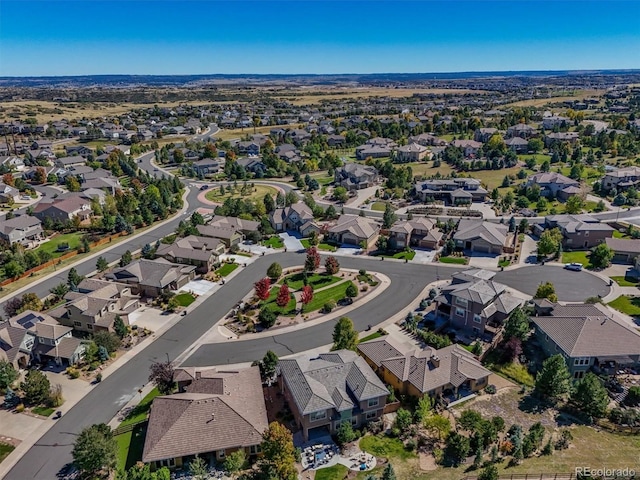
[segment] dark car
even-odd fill
[[[206,190],[210,187],[207,185],[202,185],[200,188],[201,192],[202,190]]]

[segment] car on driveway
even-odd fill
[[[579,263],[567,263],[564,268],[568,270],[575,271],[581,271],[583,268],[583,264]]]

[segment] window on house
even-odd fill
[[[78,326],[78,327],[82,325],[81,322],[77,321],[74,321],[74,326]]]
[[[584,371],[578,371],[574,373],[574,379],[579,379],[583,378],[584,374]]]
[[[458,307],[456,309],[456,315],[461,317],[465,316],[465,312],[467,312],[463,309]]]
[[[456,297],[456,304],[459,305],[466,307],[468,304],[468,303],[467,299],[462,298],[458,297]]]
[[[373,407],[378,406],[379,402],[377,398],[373,399],[369,399],[368,402],[368,406],[369,408]]]
[[[175,459],[173,458],[169,459],[167,459],[159,461],[158,463],[159,463],[161,467],[174,467],[175,465]]]
[[[319,412],[314,412],[310,414],[310,421],[312,422],[324,419],[326,419],[326,411],[323,411]]]
[[[352,417],[351,419],[351,423],[352,427],[356,427],[358,423],[357,417]]]
[[[474,314],[473,320],[477,323],[481,323],[482,321],[482,319],[480,315],[476,314]]]
[[[371,420],[375,418],[376,418],[376,412],[367,412],[366,414],[366,418],[367,420]]]
[[[88,324],[87,327],[87,328],[91,330],[93,329],[93,325],[92,324]]]
[[[251,445],[249,451],[250,449],[250,454],[254,455],[259,453],[261,452],[261,448],[260,445]]]

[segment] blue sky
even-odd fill
[[[560,0],[512,1],[383,1],[293,0],[281,2],[265,0],[250,2],[239,0],[220,1],[82,0],[66,1],[0,0],[0,76],[112,74],[329,73],[432,72],[640,68],[640,1],[603,1],[597,2]]]

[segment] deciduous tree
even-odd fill
[[[390,203],[386,203],[384,212],[383,217],[383,228],[388,229],[394,224],[397,219],[397,217],[393,208]]]
[[[325,263],[325,267],[326,273],[330,275],[334,275],[338,273],[340,269],[340,265],[337,259],[333,256],[330,256],[326,259]]]
[[[313,272],[319,267],[320,263],[320,256],[316,247],[311,247],[307,249],[305,263],[304,267],[305,271],[309,272]]]
[[[18,378],[18,373],[11,363],[6,360],[0,359],[0,389],[4,391],[8,387]]]
[[[312,301],[313,297],[313,288],[309,285],[307,285],[303,287],[301,295],[301,301],[303,305],[306,305]]]
[[[504,332],[504,336],[507,340],[513,337],[523,340],[526,338],[530,330],[528,315],[523,311],[521,307],[517,307],[510,315],[505,323]]]
[[[282,268],[280,264],[276,262],[273,262],[269,267],[267,271],[267,276],[272,279],[275,280],[279,279],[282,274]]]
[[[260,463],[260,468],[267,478],[276,478],[280,480],[297,480],[298,474],[295,466],[296,460],[296,453],[291,432],[281,424],[277,422],[272,422],[263,436],[261,447],[263,454]]]
[[[108,473],[114,468],[116,464],[118,448],[110,427],[105,424],[92,425],[82,430],[75,441],[72,453],[74,464],[87,476],[94,476],[102,471]]]
[[[148,379],[149,381],[154,383],[160,393],[164,395],[171,393],[175,387],[174,376],[174,368],[170,361],[164,362],[155,362],[150,365],[150,373]]]
[[[593,249],[589,260],[593,267],[601,269],[607,267],[610,265],[615,253],[606,243],[601,243]]]
[[[270,294],[270,280],[267,276],[254,284],[254,287],[256,295],[260,300],[264,301],[268,299]]]
[[[557,302],[557,296],[555,292],[555,287],[551,282],[547,281],[548,282],[541,283],[538,287],[534,298],[545,298],[552,302]]]
[[[339,350],[343,349],[352,350],[356,349],[358,338],[358,333],[354,328],[352,321],[347,317],[341,317],[335,325],[333,333],[333,342],[332,350]]]
[[[277,295],[276,299],[276,303],[279,307],[283,308],[287,306],[291,298],[291,294],[289,288],[287,284],[283,284],[280,288]]]

